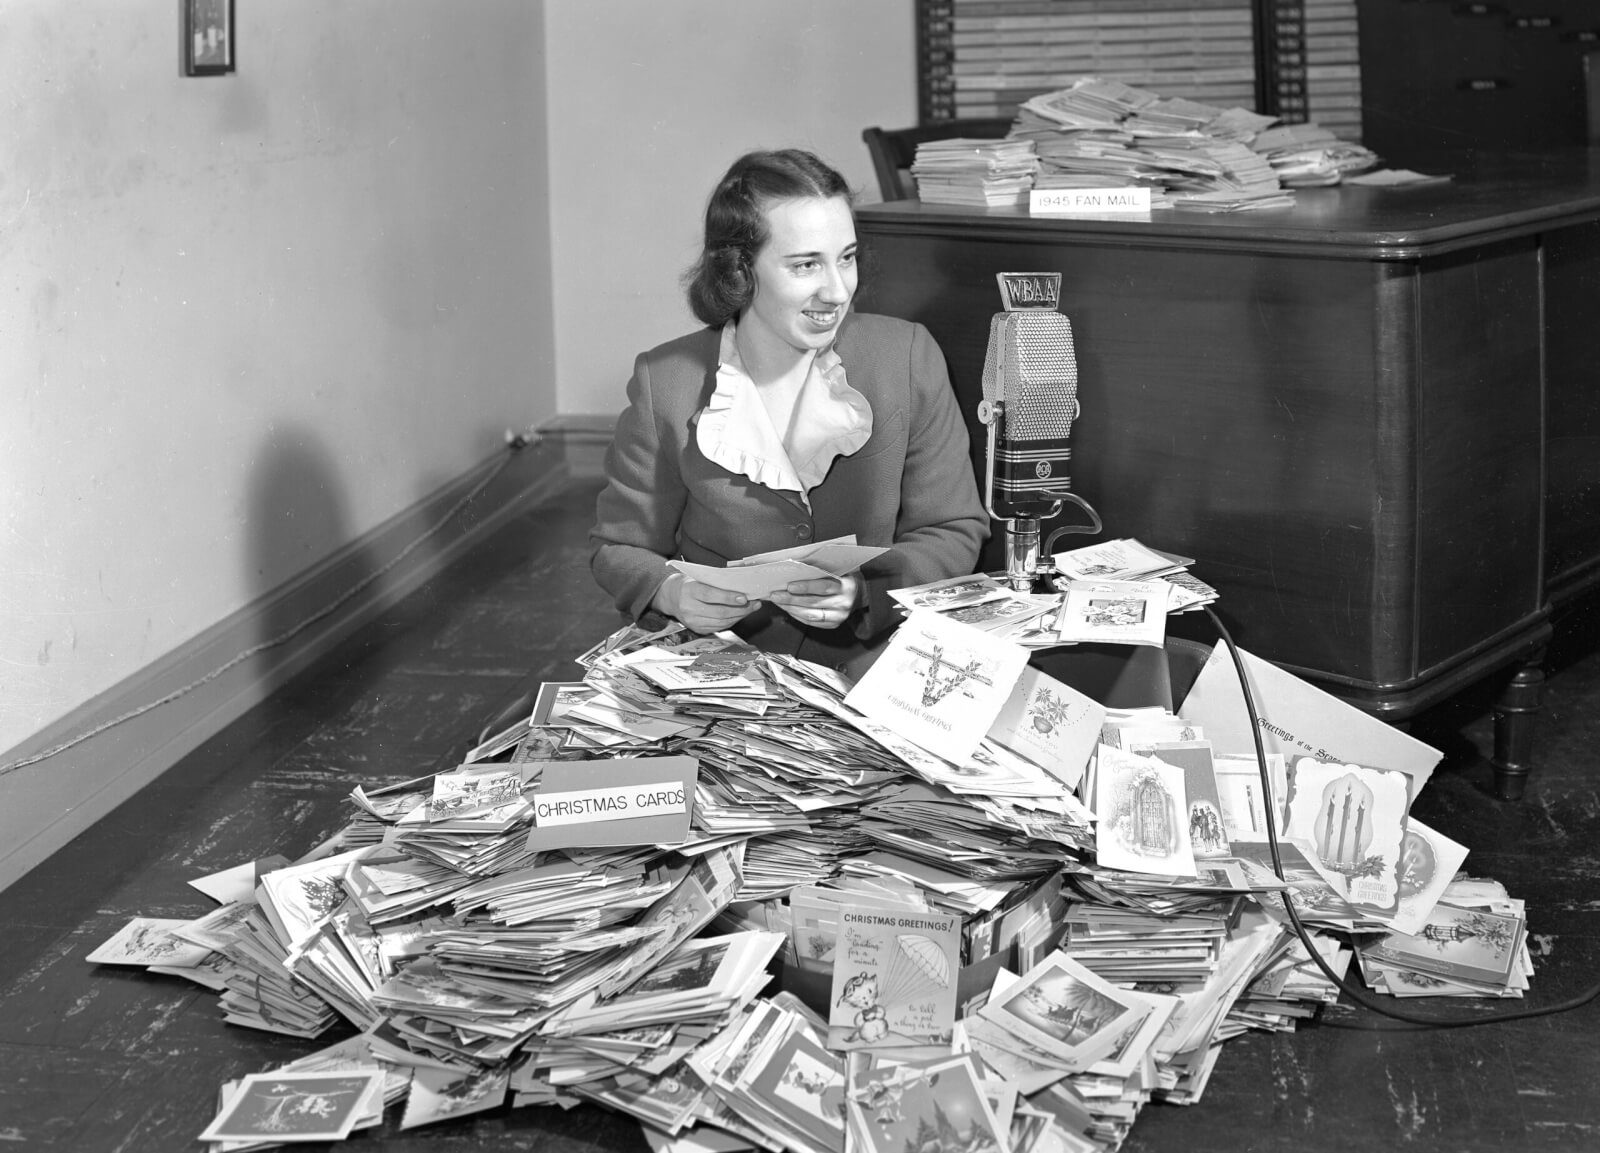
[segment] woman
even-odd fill
[[[706,328],[638,356],[611,449],[591,540],[593,573],[625,614],[637,620],[654,611],[704,633],[731,629],[764,650],[789,653],[859,675],[898,618],[885,590],[971,573],[989,526],[972,477],[967,433],[954,400],[941,351],[921,325],[849,311],[857,285],[856,239],[850,194],[842,176],[808,152],[751,152],[734,163],[708,200],[702,253],[687,280],[690,307]],[[759,602],[669,570],[668,557],[719,566],[742,557],[850,535],[889,551],[846,577],[799,581]]]

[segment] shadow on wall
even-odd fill
[[[371,577],[378,564],[365,548],[345,552],[354,536],[333,451],[317,431],[301,425],[277,426],[263,445],[250,481],[245,554],[248,580],[258,603],[264,602],[256,643],[274,645],[265,658],[269,667],[305,643],[339,613],[307,623],[343,595]]]

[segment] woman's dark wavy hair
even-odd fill
[[[853,200],[849,187],[840,173],[806,150],[753,151],[737,159],[715,187],[707,203],[702,254],[684,277],[689,305],[696,318],[708,326],[718,329],[748,306],[755,291],[754,260],[769,238],[764,210],[773,202],[791,199],[843,197],[848,203]]]

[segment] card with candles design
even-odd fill
[[[1399,864],[1411,794],[1411,779],[1404,772],[1300,757],[1292,763],[1285,835],[1311,843],[1320,864],[1349,902],[1361,912],[1380,916],[1396,912],[1399,896]]]

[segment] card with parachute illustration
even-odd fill
[[[828,1044],[830,1049],[949,1047],[955,1020],[961,932],[961,914],[942,914],[909,907],[900,910],[852,904],[841,908],[830,1001]]]

